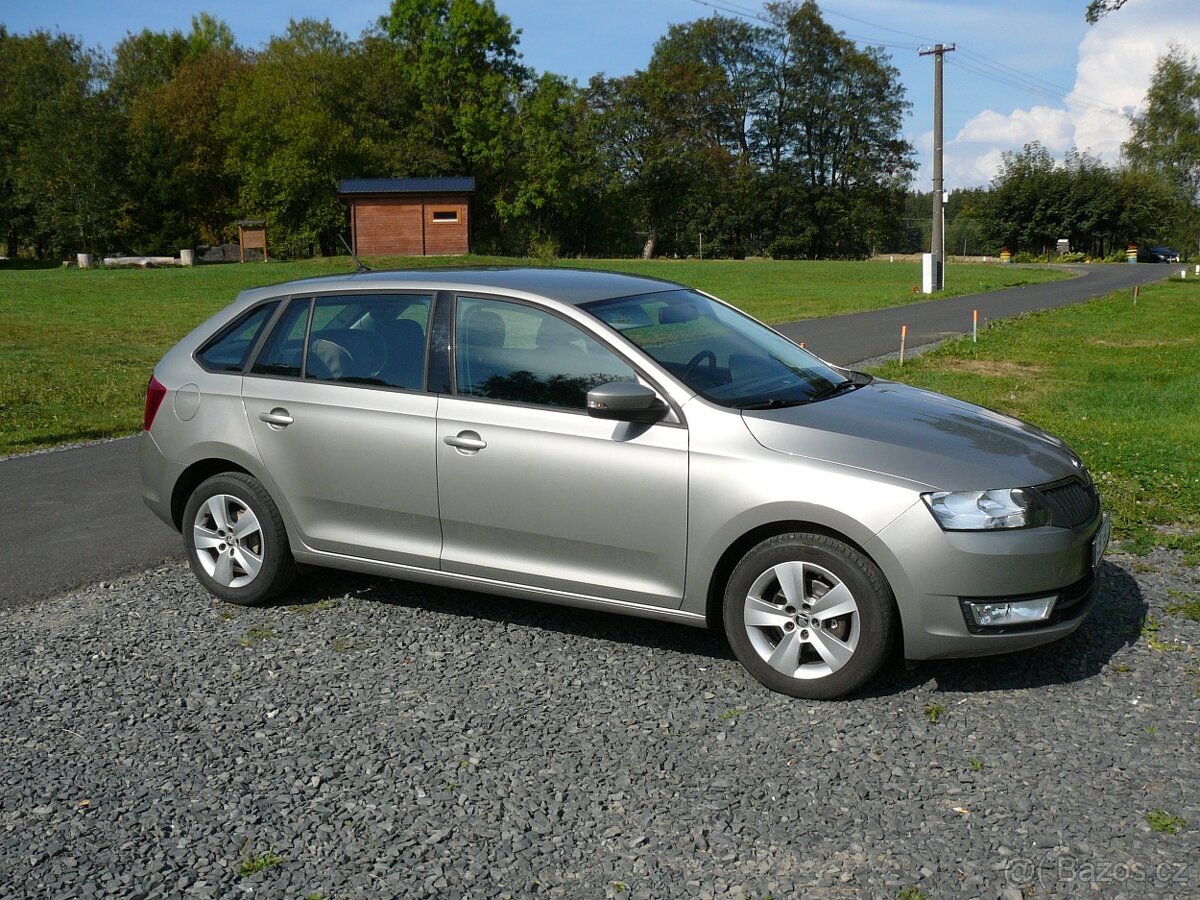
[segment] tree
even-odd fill
[[[1003,154],[1000,170],[991,183],[991,194],[987,209],[989,228],[993,236],[1011,251],[1043,252],[1056,244],[1060,228],[1053,198],[1056,194],[1055,163],[1051,153],[1039,142],[1030,142],[1019,153],[1007,152]]]
[[[514,140],[505,179],[493,202],[505,231],[505,246],[516,252],[560,252],[564,246],[587,247],[589,235],[594,232],[588,220],[603,220],[605,186],[598,148],[591,138],[590,115],[583,92],[573,83],[547,72],[516,102]]]
[[[0,26],[0,141],[0,223],[9,257],[26,247],[39,256],[70,251],[97,251],[117,228],[122,206],[120,187],[122,145],[114,109],[99,89],[104,70],[101,59],[73,38],[41,31],[25,36],[10,35]]]
[[[226,87],[223,99],[230,111],[222,118],[220,136],[226,148],[225,165],[238,181],[237,217],[266,217],[272,245],[282,255],[307,255],[318,245],[324,254],[338,251],[337,233],[345,227],[345,209],[335,195],[339,179],[359,173],[357,143],[352,126],[353,67],[350,43],[328,21],[290,21],[284,36],[273,38],[241,80]]]
[[[479,199],[476,235],[486,242],[496,242],[501,221],[493,201],[499,191],[514,138],[515,104],[531,77],[518,52],[519,31],[514,30],[508,17],[497,12],[493,0],[393,0],[389,14],[379,22],[393,44],[396,62],[410,84],[414,108],[407,129],[410,147],[423,142],[430,150],[395,174],[424,175],[475,175]]]
[[[146,29],[136,34],[129,34],[115,46],[108,88],[120,109],[128,110],[139,96],[157,89],[170,81],[179,67],[188,56],[188,40],[178,29],[170,32],[156,32]]]
[[[1166,221],[1161,223],[1162,237],[1176,242],[1186,251],[1195,246],[1200,228],[1200,63],[1179,45],[1172,45],[1167,53],[1158,60],[1147,94],[1145,110],[1132,117],[1132,135],[1123,150],[1131,165],[1140,172],[1157,174],[1175,197],[1175,201]]]
[[[144,252],[169,253],[201,243],[221,243],[230,237],[231,223],[237,219],[235,173],[226,165],[231,137],[222,126],[222,99],[229,85],[237,85],[248,73],[250,64],[239,50],[212,49],[182,63],[169,81],[138,96],[129,117],[131,228],[128,238],[131,246]]]
[[[603,147],[614,190],[624,194],[637,231],[643,236],[641,255],[649,259],[659,251],[661,236],[676,237],[681,213],[691,193],[703,189],[705,156],[700,142],[695,139],[689,107],[680,100],[681,89],[674,77],[678,70],[652,66],[631,76],[609,79],[595,75],[589,86],[589,101],[597,117],[596,134]]]
[[[1118,10],[1126,4],[1127,0],[1090,0],[1085,11],[1085,18],[1088,23],[1094,24],[1109,13]]]
[[[879,48],[860,49],[825,23],[815,2],[767,4],[772,20],[769,84],[758,110],[756,133],[768,174],[776,228],[805,244],[809,256],[861,256],[884,232],[896,229],[904,191],[914,169],[911,146],[900,137],[903,116],[908,107],[897,71]]]
[[[671,103],[685,115],[672,126],[686,130],[685,139],[698,151],[692,161],[691,188],[678,206],[677,221],[673,223],[674,251],[684,253],[699,252],[706,246],[708,254],[741,256],[750,250],[763,250],[757,199],[762,183],[752,143],[753,111],[765,86],[767,30],[730,17],[715,16],[672,27],[656,46],[648,71],[673,86]]]
[[[1171,204],[1170,194],[1156,175],[1128,170],[1112,171],[1091,155],[1072,148],[1060,166],[1046,149],[1037,142],[1026,145],[1020,153],[1007,153],[982,208],[988,236],[1012,250],[1038,254],[1051,252],[1060,238],[1068,238],[1071,249],[1101,257],[1123,249],[1128,242],[1139,242],[1157,234]]]

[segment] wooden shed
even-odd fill
[[[472,176],[451,178],[424,178],[348,179],[341,182],[337,196],[349,206],[353,249],[359,255],[433,256],[467,254],[470,249],[470,194],[475,190],[475,180]]]

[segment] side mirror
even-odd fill
[[[587,395],[587,410],[589,415],[596,418],[647,424],[652,424],[662,419],[668,411],[667,405],[660,400],[652,389],[642,384],[630,382],[612,382],[592,388]]]

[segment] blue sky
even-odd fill
[[[1127,132],[1127,117],[1141,102],[1155,60],[1173,39],[1194,54],[1200,54],[1200,23],[1196,0],[1135,0],[1093,27],[1082,20],[1086,0],[831,0],[819,3],[829,23],[861,43],[886,44],[913,108],[904,130],[919,152],[918,186],[928,190],[932,118],[932,61],[917,55],[917,47],[939,41],[957,44],[959,51],[947,56],[945,121],[947,186],[983,185],[994,174],[1001,153],[1038,138],[1059,155],[1073,145],[1088,148],[1114,163]],[[495,0],[521,32],[521,49],[527,64],[585,81],[594,73],[626,74],[646,64],[655,41],[672,25],[715,13],[760,12],[761,4],[745,0]],[[386,0],[348,0],[335,4],[313,0],[171,0],[107,0],[103,3],[74,0],[5,0],[0,19],[12,33],[44,28],[76,34],[88,45],[110,48],[130,30],[187,28],[193,14],[204,9],[227,21],[244,46],[256,47],[283,30],[289,18],[326,18],[353,38],[388,9]]]

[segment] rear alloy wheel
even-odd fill
[[[798,533],[774,537],[759,544],[747,553],[731,575],[724,599],[725,632],[737,657],[753,676],[770,689],[793,696],[814,699],[829,699],[852,692],[872,678],[884,663],[895,632],[896,617],[891,593],[875,564],[851,546],[825,535]]]
[[[254,605],[270,599],[286,589],[295,578],[296,570],[281,517],[276,506],[257,480],[241,473],[226,473],[206,480],[193,493],[185,509],[183,520],[184,539],[190,564],[197,577],[210,592],[224,600],[241,605]]]

